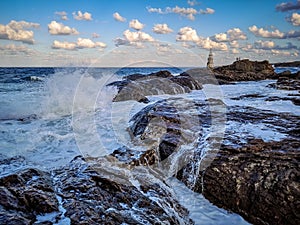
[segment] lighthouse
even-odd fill
[[[214,65],[213,62],[213,58],[212,49],[210,49],[210,50],[207,63],[207,68],[209,69],[213,69]]]

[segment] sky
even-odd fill
[[[179,0],[52,0],[2,0],[0,4],[0,66],[89,66],[112,67],[137,66],[173,66],[177,67],[206,66],[209,50],[212,49],[215,65],[231,64],[237,58],[248,58],[252,60],[268,60],[273,63],[300,60],[300,0]]]

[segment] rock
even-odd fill
[[[187,210],[182,207],[167,190],[162,188],[163,184],[159,185],[154,183],[150,184],[141,180],[136,182],[140,182],[140,187],[136,187],[131,184],[128,178],[117,173],[115,175],[120,177],[125,182],[116,182],[116,179],[112,180],[114,173],[111,168],[103,167],[102,163],[99,163],[98,159],[90,159],[86,162],[78,158],[69,165],[64,168],[54,171],[54,175],[56,179],[55,184],[59,190],[59,194],[62,198],[63,206],[66,209],[65,216],[71,219],[71,224],[82,224],[82,222],[89,224],[169,224],[194,224],[189,218]],[[160,204],[151,198],[160,199]],[[109,171],[108,175],[105,171],[105,170]],[[145,180],[145,175],[141,177]],[[120,173],[124,171],[120,169]]]
[[[216,74],[216,78],[220,80],[231,81],[251,81],[256,80],[273,79],[277,77],[276,72],[275,74],[274,69],[272,66],[267,60],[259,62],[260,61],[251,61],[247,59],[236,61],[233,64],[225,66],[218,67],[213,69],[213,72],[217,73]]]
[[[26,170],[0,178],[0,224],[29,224],[33,223],[36,219],[36,215],[58,211],[58,204],[50,175],[51,174],[35,169],[26,169]]]
[[[249,145],[239,148],[233,148],[229,146],[222,146],[219,155],[205,171],[200,175],[196,186],[194,190],[201,193],[209,200],[218,206],[240,214],[251,223],[258,224],[300,224],[300,207],[299,202],[295,199],[300,199],[300,172],[299,168],[300,158],[300,142],[293,140],[287,139],[279,142],[264,142],[260,140],[253,140]]]
[[[264,141],[249,135],[247,129],[243,132],[231,129],[225,132],[224,140],[217,154],[213,155],[213,160],[203,171],[200,164],[198,169],[194,167],[201,161],[205,163],[205,158],[201,159],[201,151],[195,153],[193,160],[188,164],[177,174],[177,178],[181,180],[194,191],[201,193],[214,204],[221,207],[239,214],[253,224],[299,224],[300,220],[300,207],[299,203],[296,199],[300,199],[300,161],[299,116],[286,113],[277,113],[266,110],[261,110],[249,107],[234,106],[228,107],[227,116],[227,124],[234,122],[241,124],[262,124],[279,132],[284,135],[284,139],[276,141]],[[196,174],[197,178],[192,184],[190,181],[191,174]],[[199,173],[194,173],[195,169]]]
[[[90,225],[106,224],[194,224],[188,217],[188,211],[179,204],[165,183],[152,176],[149,172],[133,174],[138,184],[133,185],[124,172],[125,168],[120,168],[115,174],[113,168],[114,164],[108,165],[110,162],[104,159],[88,159],[88,162],[81,157],[76,157],[71,163],[63,167],[56,169],[51,174],[35,169],[26,169],[10,175],[0,178],[0,224],[62,224],[92,224]],[[52,213],[41,219],[46,213]],[[158,183],[152,182],[156,179]]]
[[[277,63],[272,64],[276,67],[300,67],[300,61],[295,61],[291,62],[289,62]]]
[[[276,83],[270,84],[269,87],[272,87],[277,89],[288,90],[299,90],[300,92],[300,71],[298,72],[293,74],[289,72],[284,72],[279,74],[279,78],[278,78]]]
[[[141,165],[145,164],[150,165],[160,162],[166,159],[171,155],[179,150],[180,146],[193,143],[201,135],[201,131],[211,123],[209,106],[214,103],[209,103],[209,101],[192,101],[180,98],[173,98],[171,99],[159,101],[147,106],[133,116],[130,121],[131,125],[129,130],[132,134],[133,139],[136,140],[136,145],[140,145],[146,148],[145,153],[140,155],[136,160],[133,154],[125,160],[128,164]],[[127,149],[126,156],[130,155],[133,151]],[[201,117],[194,113],[201,112]]]
[[[187,74],[182,74],[178,76],[174,76],[168,71],[159,71],[159,72],[146,75],[136,74],[130,75],[124,78],[124,80],[110,83],[108,86],[116,86],[118,89],[118,94],[115,96],[114,101],[121,101],[134,100],[145,103],[149,102],[146,96],[156,95],[163,94],[174,94],[187,93],[193,90],[199,90],[203,87],[197,81]]]

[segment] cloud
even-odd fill
[[[75,43],[67,42],[62,42],[55,40],[52,45],[52,48],[55,49],[61,49],[70,50],[74,50],[76,49],[76,45]]]
[[[170,7],[166,7],[163,11],[161,8],[157,8],[147,7],[148,12],[151,13],[166,14],[173,13],[178,14],[187,18],[191,20],[195,20],[195,16],[198,14],[212,14],[216,11],[215,10],[210,8],[206,8],[206,10],[202,10],[198,11],[194,8],[190,7],[191,8],[186,8],[177,6],[172,8]]]
[[[238,50],[235,48],[234,48],[230,51],[234,54],[239,54],[240,53],[239,50]]]
[[[220,33],[213,36],[212,39],[213,40],[217,42],[231,42],[237,40],[246,40],[247,38],[246,34],[245,34],[238,28],[234,28],[229,30],[225,33]]]
[[[199,37],[196,31],[197,30],[195,30],[190,27],[184,27],[180,29],[176,38],[176,41],[185,41],[183,42],[188,41],[195,42],[199,41]]]
[[[74,19],[77,20],[83,20],[90,21],[92,20],[92,16],[91,13],[85,12],[86,13],[82,13],[81,11],[76,12],[78,13],[74,12],[72,14]]]
[[[183,15],[181,16],[186,16],[188,19],[193,20],[195,19],[195,15],[199,14],[198,13],[198,11],[196,9],[192,8],[181,8],[177,6],[171,10],[173,11],[171,12],[178,14]]]
[[[78,37],[77,42],[62,42],[55,40],[52,45],[52,48],[55,49],[75,50],[79,49],[90,48],[97,48],[97,47],[101,48],[101,49],[106,47],[106,44],[101,42],[93,42],[92,40],[84,38],[79,38]]]
[[[288,17],[288,21],[290,22],[295,26],[300,26],[300,14],[296,13],[293,13],[289,19]]]
[[[238,28],[235,28],[228,30],[227,33],[229,37],[229,41],[240,40],[246,40],[247,38],[246,34]]]
[[[0,39],[12,40],[16,41],[20,41],[24,43],[31,44],[35,43],[34,42],[34,32],[30,30],[24,30],[27,29],[34,28],[38,28],[41,26],[37,23],[33,23],[24,21],[16,21],[12,20],[9,24],[6,25],[0,24]]]
[[[289,56],[292,54],[290,52],[286,51],[275,50],[271,50],[271,52],[273,55],[280,56],[278,55],[283,56]]]
[[[143,29],[145,25],[141,23],[136,19],[134,19],[130,21],[129,26],[129,27],[139,31],[139,30]]]
[[[39,28],[40,26],[41,25],[37,23],[33,23],[24,21],[18,21],[20,22],[12,20],[11,22],[7,25],[11,28],[15,30],[19,30],[33,28]]]
[[[125,45],[130,45],[139,47],[143,46],[140,44],[143,42],[154,42],[155,40],[152,36],[144,32],[140,31],[133,32],[129,30],[125,30],[123,33],[123,38],[117,38],[114,40],[116,46]]]
[[[285,35],[282,31],[281,33],[278,29],[272,30],[274,31],[269,31],[262,28],[258,28],[257,26],[253,25],[254,26],[249,27],[249,31],[251,31],[255,36],[267,38],[284,38],[285,36]]]
[[[48,30],[51,35],[78,35],[79,33],[75,28],[71,28],[68,26],[66,26],[61,23],[59,23],[55,21],[51,21],[50,25],[49,23],[48,26]]]
[[[198,36],[197,31],[190,27],[184,27],[180,29],[176,38],[176,41],[183,42],[191,42],[195,43],[198,47],[206,49],[211,49],[226,51],[228,50],[228,46],[224,43],[219,43],[214,41],[209,38],[205,38]]]
[[[197,43],[198,46],[205,49],[211,49],[223,51],[228,51],[228,46],[224,43],[219,43],[212,40],[208,37],[206,38],[200,38],[200,39]]]
[[[1,54],[2,52],[5,55],[18,55],[22,54],[27,55],[29,56],[34,54],[36,52],[31,49],[26,47],[27,46],[21,45],[10,44],[8,45],[0,45]]]
[[[117,12],[116,11],[113,15],[114,19],[117,21],[121,22],[125,22],[126,20],[127,19],[123,17]]]
[[[189,6],[193,6],[201,4],[195,0],[190,1],[192,0],[188,0],[187,2]]]
[[[100,35],[94,32],[92,35],[92,38],[99,38],[100,36]]]
[[[55,12],[56,15],[59,15],[61,20],[68,20],[67,13],[64,11],[60,11],[62,12]]]
[[[238,41],[235,40],[230,42],[230,46],[234,48],[239,48],[239,44]]]
[[[299,0],[295,3],[291,2],[282,3],[277,5],[276,8],[277,11],[284,12],[294,10],[299,10],[300,8],[300,0]]]
[[[207,8],[204,10],[201,9],[200,12],[200,14],[214,14],[215,12],[215,10],[210,8]]]
[[[150,42],[154,41],[154,38],[150,35],[144,32],[139,31],[135,32],[132,32],[128,30],[127,30],[125,31],[124,31],[123,35],[127,41],[128,40],[130,42]]]
[[[167,24],[156,24],[153,28],[153,32],[159,34],[165,34],[172,33],[173,31],[173,30],[169,28]]]
[[[298,38],[299,40],[300,36],[300,31],[296,31],[292,30],[286,33],[285,34],[285,38]]]
[[[165,14],[165,12],[160,8],[155,8],[147,7],[148,12],[151,13]]]
[[[277,29],[270,31],[266,30],[262,28],[257,28],[254,24],[251,28],[250,26],[249,29],[255,36],[266,38],[283,39],[297,38],[298,40],[300,37],[300,31],[296,31],[292,30],[288,32],[285,33],[280,31]]]
[[[214,38],[212,39],[218,42],[224,42],[229,41],[226,33],[221,33],[214,35],[215,36],[211,38]]]
[[[263,50],[273,49],[275,47],[275,43],[272,41],[265,41],[259,40],[254,43],[254,47],[257,49],[265,49]]]
[[[101,42],[93,42],[92,40],[83,38],[78,38],[77,43],[77,48],[97,48],[95,47],[105,48],[106,46],[106,44]]]

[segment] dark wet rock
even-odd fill
[[[258,94],[248,94],[246,95],[242,95],[238,97],[231,98],[231,100],[240,100],[250,98],[261,98],[265,97],[265,96]]]
[[[285,90],[296,90],[300,91],[300,71],[299,71],[296,73],[292,73],[289,71],[285,71],[277,75],[279,76],[276,83],[269,84],[268,86],[273,88]]]
[[[300,61],[295,61],[291,62],[289,62],[277,63],[272,64],[276,67],[300,67]]]
[[[265,141],[256,138],[246,133],[242,133],[238,130],[226,130],[222,145],[215,153],[212,159],[203,170],[199,163],[201,151],[195,153],[194,158],[177,174],[177,178],[181,180],[194,191],[201,193],[214,204],[218,206],[237,213],[244,217],[248,221],[255,224],[299,224],[300,220],[300,216],[299,212],[300,206],[297,200],[300,196],[300,148],[299,129],[300,125],[298,116],[286,113],[277,113],[267,110],[261,110],[249,107],[232,106],[234,107],[228,107],[227,116],[227,123],[236,122],[240,124],[262,124],[285,135],[285,139],[278,141]],[[194,173],[196,164],[199,164],[196,175],[197,179],[191,183],[189,175]],[[213,153],[208,153],[207,158]],[[204,157],[203,162],[206,161]]]
[[[188,211],[184,208],[175,200],[175,196],[169,190],[167,185],[158,180],[159,184],[145,180],[146,176],[150,176],[148,172],[140,178],[136,178],[139,185],[133,185],[122,169],[118,172],[114,173],[111,166],[107,166],[108,161],[104,159],[88,159],[88,162],[81,157],[76,157],[71,163],[62,168],[57,169],[51,172],[51,174],[35,169],[28,169],[0,178],[0,224],[51,224],[55,223],[62,224],[83,224],[183,224],[193,224],[188,215]],[[38,216],[42,216],[47,213],[53,213],[45,218],[51,219],[39,219]]]
[[[239,148],[234,148],[230,146],[222,146],[217,157],[205,171],[200,174],[194,190],[201,193],[209,200],[218,206],[240,214],[249,221],[255,224],[300,224],[300,207],[298,199],[300,199],[300,151],[300,144],[299,140],[289,139],[278,142],[265,142],[261,140],[253,140],[246,146]]]
[[[290,101],[295,105],[299,106],[300,104],[300,98],[292,97],[284,97],[272,96],[274,97],[269,97],[266,99],[264,100],[267,101],[280,101],[278,100],[286,101]]]
[[[26,169],[26,170],[0,178],[0,224],[32,224],[36,219],[36,215],[58,211],[58,204],[50,176],[50,174],[34,169]]]
[[[191,69],[183,73],[183,74],[187,74],[195,79],[198,83],[203,84],[213,84],[217,85],[228,84],[235,84],[231,81],[226,80],[217,77],[218,75],[211,70],[206,68],[194,68],[196,69]]]
[[[108,175],[104,172],[104,168],[98,163],[94,166],[85,162],[79,158],[72,162],[72,165],[55,171],[54,174],[59,194],[62,198],[63,206],[66,210],[65,216],[71,219],[71,224],[82,224],[83,222],[87,224],[179,224],[182,222],[185,224],[194,224],[188,218],[188,214],[186,209],[182,208],[170,193],[154,183],[150,185],[141,183],[140,190],[134,186],[127,179],[123,182],[117,182],[111,179],[113,174]],[[180,218],[169,212],[164,206],[169,204],[172,210],[178,214]],[[156,201],[152,200],[150,196],[159,198],[163,201],[161,206]]]
[[[155,163],[165,160],[172,154],[177,152],[181,145],[194,143],[198,137],[202,135],[201,130],[210,126],[211,122],[211,118],[209,106],[213,104],[224,104],[217,102],[215,103],[207,101],[192,101],[180,98],[172,98],[174,99],[162,100],[147,106],[133,116],[130,121],[131,125],[129,131],[132,135],[133,139],[138,141],[137,142],[151,147],[148,149],[136,159],[130,160],[133,156],[128,157],[132,151],[128,149],[122,153],[128,155],[125,157],[128,164],[141,165],[152,165]],[[197,115],[200,111],[202,116]]]
[[[182,74],[178,76],[174,76],[168,71],[158,71],[160,72],[152,73],[147,75],[137,74],[130,75],[124,78],[123,80],[110,83],[108,86],[116,86],[118,89],[118,94],[115,96],[114,101],[118,101],[135,100],[141,102],[147,103],[148,101],[147,96],[163,94],[172,94],[187,93],[193,90],[197,90],[202,89],[201,84],[187,74]]]
[[[267,60],[263,61],[251,61],[247,59],[236,61],[233,64],[214,68],[213,70],[216,74],[216,78],[221,80],[230,81],[251,81],[258,80],[273,79],[277,78],[277,74],[274,72],[274,68],[272,66]]]

